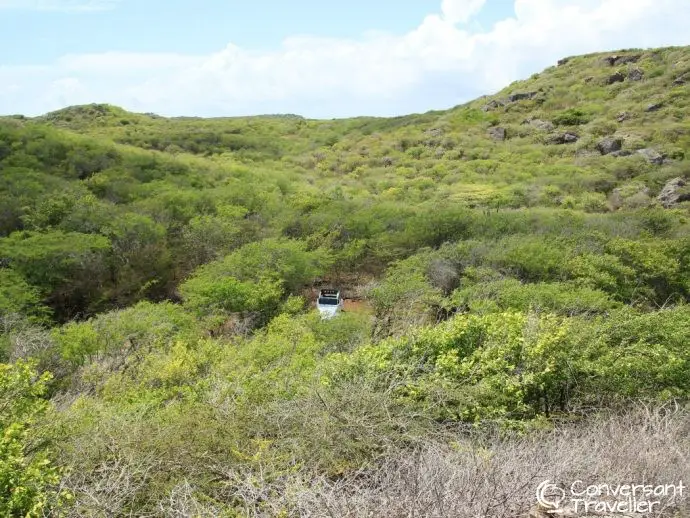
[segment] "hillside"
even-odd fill
[[[207,119],[136,114],[105,104],[71,107],[36,118],[0,116],[0,363],[0,431],[0,515],[111,516],[408,516],[512,516],[528,511],[540,480],[655,479],[688,479],[686,402],[690,393],[690,109],[690,47],[625,50],[565,58],[553,67],[489,96],[446,110],[393,118],[310,120],[293,114]],[[322,322],[311,305],[317,287],[338,286],[362,308]],[[634,430],[649,444],[644,456],[612,443]],[[581,446],[571,467],[558,462],[565,435]],[[479,498],[472,503],[459,499],[463,479]],[[585,458],[587,440],[602,454]],[[670,511],[689,512],[687,501],[679,501]],[[530,450],[542,465],[531,464],[523,453]],[[547,445],[539,454],[532,440]]]

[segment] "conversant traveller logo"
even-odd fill
[[[593,514],[627,514],[632,513],[643,514],[654,513],[673,506],[687,496],[684,492],[688,489],[681,480],[676,484],[638,484],[634,483],[618,484],[603,483],[595,484],[587,484],[580,480],[576,480],[568,487],[553,483],[549,480],[545,480],[537,486],[536,494],[537,502],[544,510],[555,514],[561,511],[567,510],[574,513]]]

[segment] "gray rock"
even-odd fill
[[[495,140],[502,141],[504,141],[507,137],[507,133],[505,128],[501,127],[493,127],[488,130],[489,136]]]
[[[597,148],[602,155],[607,155],[621,150],[623,142],[622,139],[606,138],[597,143]]]
[[[664,158],[665,158],[662,154],[655,150],[650,148],[638,149],[637,153],[641,155],[650,163],[658,165],[662,165],[664,162]]]
[[[688,182],[679,176],[668,181],[656,199],[666,208],[670,208],[676,204],[685,201],[690,201],[690,189],[687,189]]]
[[[626,120],[630,119],[631,116],[630,113],[626,112],[620,112],[617,117],[617,121],[620,123],[624,122]]]
[[[623,157],[630,156],[634,153],[628,150],[619,150],[610,153],[609,156],[616,157]]]
[[[628,79],[632,81],[640,81],[642,80],[644,76],[644,72],[641,70],[636,68],[629,71],[628,75]]]
[[[554,126],[551,122],[538,119],[533,119],[525,119],[521,124],[528,124],[534,128],[543,131],[553,131]]]
[[[619,56],[617,60],[615,61],[614,65],[618,65],[630,63],[636,63],[639,61],[642,56],[641,54],[637,54],[635,55],[631,55]]]
[[[486,112],[491,111],[508,104],[524,100],[530,100],[537,96],[539,92],[536,91],[532,92],[527,92],[515,93],[510,95],[505,99],[495,99],[490,101],[482,107],[482,110]]]
[[[564,132],[566,133],[552,135],[547,138],[547,142],[551,144],[568,144],[577,142],[579,140],[579,136],[573,133],[569,132]]]
[[[610,85],[618,82],[622,82],[625,80],[625,76],[620,72],[617,72],[607,78],[606,83],[606,84]]]
[[[642,56],[638,54],[636,55],[612,55],[604,58],[604,62],[611,66],[615,66],[628,63],[636,63]]]
[[[541,131],[551,131],[554,129],[554,125],[551,122],[538,119],[533,119],[529,121],[529,124],[533,127]]]
[[[664,106],[664,102],[656,102],[658,103],[653,103],[648,105],[645,111],[648,112],[654,112],[659,110]]]
[[[517,102],[523,100],[529,100],[534,98],[538,93],[539,92],[533,91],[531,92],[527,92],[517,93],[509,95],[508,100],[510,102]]]
[[[491,100],[486,104],[482,107],[482,111],[486,112],[495,110],[496,109],[504,105],[504,103],[496,100]]]

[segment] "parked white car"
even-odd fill
[[[343,300],[339,291],[334,289],[322,289],[319,293],[316,306],[323,320],[324,319],[329,319],[335,317],[339,312],[343,310]]]

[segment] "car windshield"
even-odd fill
[[[337,298],[325,297],[320,297],[317,302],[321,305],[336,305],[338,304],[338,300]]]

